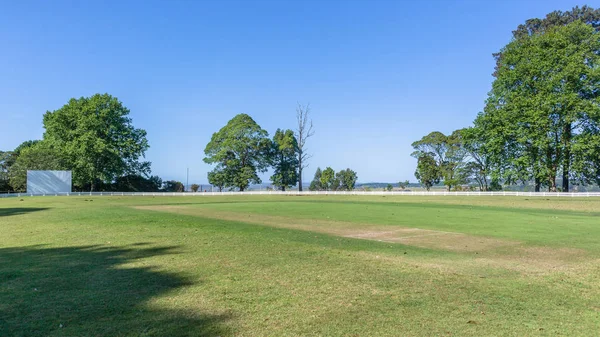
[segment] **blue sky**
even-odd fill
[[[359,182],[413,180],[416,161],[410,157],[412,142],[435,130],[447,133],[469,125],[480,110],[491,86],[494,61],[491,55],[511,40],[511,31],[528,18],[541,17],[554,10],[567,10],[582,3],[567,0],[527,1],[315,1],[53,1],[1,1],[0,26],[0,150],[10,150],[27,139],[40,139],[43,133],[42,116],[45,111],[58,109],[71,98],[107,92],[119,98],[130,109],[135,127],[146,128],[151,147],[146,156],[152,163],[153,173],[167,179],[185,180],[186,168],[190,168],[190,182],[207,183],[206,174],[211,168],[202,162],[204,148],[212,134],[238,113],[247,113],[272,135],[277,128],[295,128],[295,103],[311,103],[316,134],[308,143],[312,157],[304,179],[310,181],[316,167],[330,166],[337,170],[349,167],[358,172]],[[587,1],[591,7],[600,7],[600,1]]]

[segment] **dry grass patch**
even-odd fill
[[[590,261],[585,250],[570,248],[558,248],[525,246],[522,242],[450,232],[384,225],[362,224],[341,221],[310,219],[301,219],[270,215],[219,211],[202,207],[196,207],[169,205],[155,205],[151,206],[135,206],[136,209],[169,212],[229,221],[235,221],[275,227],[310,231],[344,237],[402,244],[412,246],[467,254],[470,257],[459,262],[438,257],[427,261],[409,261],[416,266],[441,271],[470,273],[481,268],[501,268],[528,274],[546,274],[556,272],[575,272],[589,267]],[[407,263],[407,259],[396,256],[378,256],[374,258],[393,262]],[[369,253],[364,257],[372,258]]]

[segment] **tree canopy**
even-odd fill
[[[269,166],[272,147],[267,131],[263,130],[248,114],[238,114],[217,132],[213,134],[210,142],[206,145],[204,162],[217,165],[212,175],[213,179],[212,183],[216,185],[214,179],[216,174],[223,179],[223,187],[237,187],[242,192],[251,184],[258,184],[262,182],[258,174],[266,171]]]
[[[562,173],[563,191],[569,191],[569,182],[572,178],[581,183],[600,182],[600,113],[598,84],[600,80],[600,36],[592,26],[576,21],[565,26],[550,27],[541,33],[516,39],[503,48],[495,80],[484,111],[474,123],[480,125],[485,137],[485,146],[493,153],[499,154],[496,161],[503,178],[508,181],[519,181],[535,180],[536,191],[544,184],[551,191],[557,191],[556,178]]]
[[[81,186],[88,184],[92,191],[97,182],[111,182],[120,176],[134,174],[148,174],[150,166],[149,162],[140,161],[149,147],[146,137],[146,131],[134,127],[129,116],[130,110],[125,107],[117,98],[107,94],[96,94],[90,97],[73,98],[65,105],[58,110],[46,112],[43,118],[43,123],[45,128],[44,141],[65,156],[68,168],[72,169],[74,182]]]

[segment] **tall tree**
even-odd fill
[[[492,90],[488,99],[484,115],[477,118],[488,121],[485,142],[504,154],[503,173],[506,179],[534,180],[536,191],[545,184],[551,191],[557,191],[556,178],[561,173],[563,180],[563,191],[569,191],[569,182],[573,178],[582,183],[599,182],[600,177],[594,168],[600,168],[600,111],[599,99],[600,65],[600,36],[594,28],[579,21],[563,26],[553,26],[539,33],[513,40],[503,49]]]
[[[307,161],[310,157],[310,155],[307,151],[306,140],[314,135],[312,119],[310,119],[310,105],[308,104],[304,106],[298,103],[296,110],[297,128],[295,134],[297,145],[298,167],[298,175],[299,191],[303,191],[302,173],[303,169],[308,167]]]
[[[439,167],[432,153],[420,153],[418,157],[417,167],[416,169],[415,176],[420,183],[429,191],[432,186],[439,183],[441,175]]]
[[[45,129],[44,140],[57,150],[66,156],[68,165],[73,171],[73,177],[75,184],[82,186],[88,184],[93,192],[96,182],[112,182],[116,177],[132,174],[149,174],[150,162],[140,161],[149,147],[145,130],[135,128],[129,115],[130,111],[115,97],[108,94],[96,94],[90,97],[82,97],[78,99],[72,99],[65,105],[58,110],[46,112],[43,119]]]
[[[290,188],[298,182],[298,158],[296,157],[298,146],[296,139],[292,130],[285,130],[285,131],[278,129],[275,134],[272,142],[273,146],[272,159],[272,164],[274,168],[274,173],[270,178],[274,186],[276,186],[284,192],[286,188]]]
[[[269,165],[270,157],[272,146],[267,131],[263,130],[248,114],[239,114],[233,118],[222,128],[217,132],[213,134],[211,140],[207,145],[204,151],[206,156],[203,160],[209,164],[217,164],[216,171],[224,174],[225,180],[224,187],[236,187],[243,191],[248,188],[251,183],[258,184],[262,182],[257,173],[266,171]]]
[[[321,182],[322,172],[319,166],[316,170],[314,177],[309,187],[309,190],[312,191],[316,191],[323,190],[323,188]]]

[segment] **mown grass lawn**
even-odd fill
[[[418,336],[547,335],[594,336],[600,329],[600,199],[519,198],[497,197],[228,196],[218,197],[51,197],[0,199],[0,336]]]

